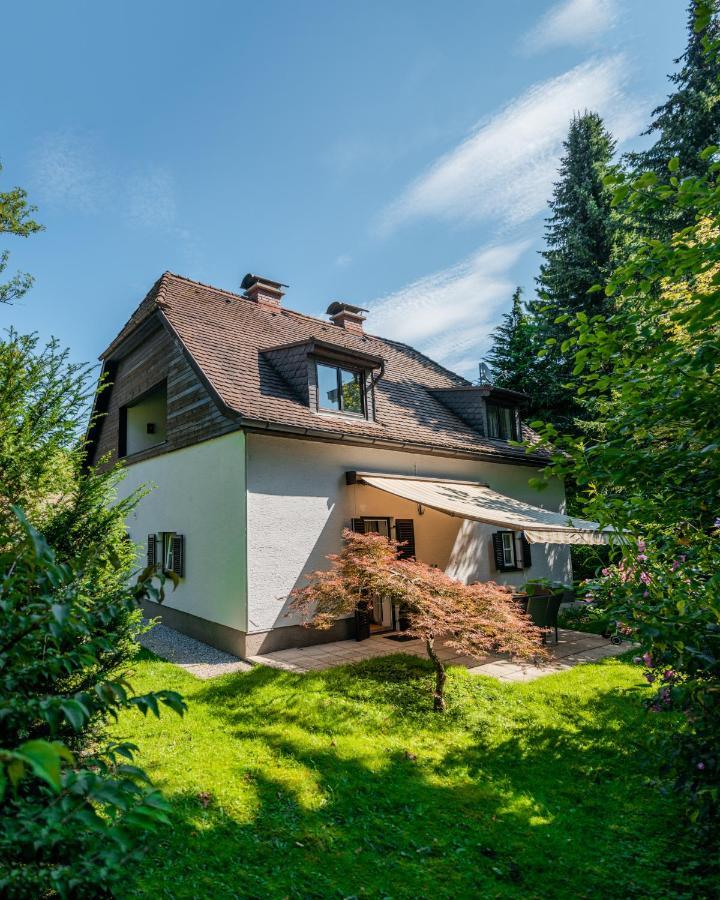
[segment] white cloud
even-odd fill
[[[627,70],[624,57],[618,55],[586,62],[559,76],[536,85],[491,118],[479,124],[471,135],[458,146],[437,161],[406,190],[384,213],[380,228],[386,232],[407,221],[422,218],[468,221],[487,220],[512,225],[526,221],[544,209],[551,192],[564,140],[573,114],[588,109],[598,112],[619,142],[635,135],[643,124],[644,108],[626,93]]]
[[[171,175],[163,169],[154,168],[129,177],[126,189],[127,213],[130,221],[148,228],[165,230],[172,228],[176,220],[175,186]]]
[[[528,240],[484,247],[457,265],[422,278],[387,296],[369,302],[369,331],[411,344],[450,368],[472,378],[477,377],[477,365],[487,350],[489,334],[496,326],[501,310],[508,305],[515,286],[508,273],[530,245]]]
[[[36,144],[31,158],[33,191],[43,202],[59,206],[66,210],[99,216],[120,214],[129,225],[189,239],[189,235],[178,225],[175,181],[170,171],[161,166],[142,166],[128,173],[117,172],[107,161],[107,154],[94,136],[65,132],[45,134]]]
[[[564,0],[551,8],[527,34],[522,41],[523,48],[528,52],[537,52],[567,45],[575,46],[582,45],[595,40],[613,27],[618,18],[615,0]]]
[[[49,203],[84,212],[94,212],[105,200],[110,190],[107,174],[97,162],[97,151],[94,140],[89,136],[65,131],[47,134],[37,142],[31,156],[32,175],[37,196]]]

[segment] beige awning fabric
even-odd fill
[[[437,479],[420,478],[372,473],[349,472],[348,483],[362,483],[450,515],[515,531],[522,531],[529,543],[580,544],[607,544],[613,531],[610,527],[602,530],[598,523],[569,517],[565,514],[546,510],[501,494],[480,483]]]

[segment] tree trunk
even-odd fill
[[[434,638],[427,638],[426,643],[427,652],[435,668],[436,678],[434,696],[434,711],[442,713],[445,709],[444,690],[446,679],[446,671],[443,663],[434,650]]]

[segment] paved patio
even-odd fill
[[[478,659],[462,655],[441,644],[436,652],[447,664],[466,666],[471,674],[489,676],[505,682],[523,682],[570,669],[577,665],[624,653],[632,646],[628,643],[614,645],[601,636],[586,633],[560,629],[558,645],[550,644],[553,659],[549,663],[540,667],[515,661],[501,655],[491,655]],[[393,635],[374,635],[365,641],[347,640],[279,651],[249,657],[250,662],[297,673],[316,671],[382,656],[400,653],[426,657],[425,644],[419,640],[401,641],[393,640]]]

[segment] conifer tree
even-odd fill
[[[487,359],[493,374],[493,383],[497,386],[532,394],[536,352],[533,328],[522,300],[522,288],[518,286],[513,294],[511,310],[503,316],[502,322],[492,334],[493,343]]]
[[[654,144],[647,151],[629,154],[627,158],[634,170],[651,171],[666,180],[668,160],[679,158],[678,177],[706,174],[712,162],[711,157],[701,158],[700,154],[707,146],[720,144],[720,58],[717,53],[706,53],[706,42],[715,43],[720,39],[720,23],[718,19],[718,0],[691,0],[688,10],[688,42],[684,53],[673,62],[681,68],[668,77],[674,89],[665,102],[653,110],[651,122],[645,134],[657,137]]]
[[[574,117],[571,123],[550,205],[551,212],[546,225],[546,247],[537,281],[538,299],[530,305],[537,342],[541,347],[549,340],[534,383],[534,413],[565,429],[572,428],[572,420],[580,412],[575,396],[564,386],[571,372],[571,361],[561,346],[569,335],[567,324],[556,321],[559,316],[582,313],[591,316],[604,311],[604,295],[600,292],[589,293],[590,289],[607,278],[613,256],[617,226],[611,205],[612,193],[603,181],[611,169],[615,143],[597,113],[585,112]]]

